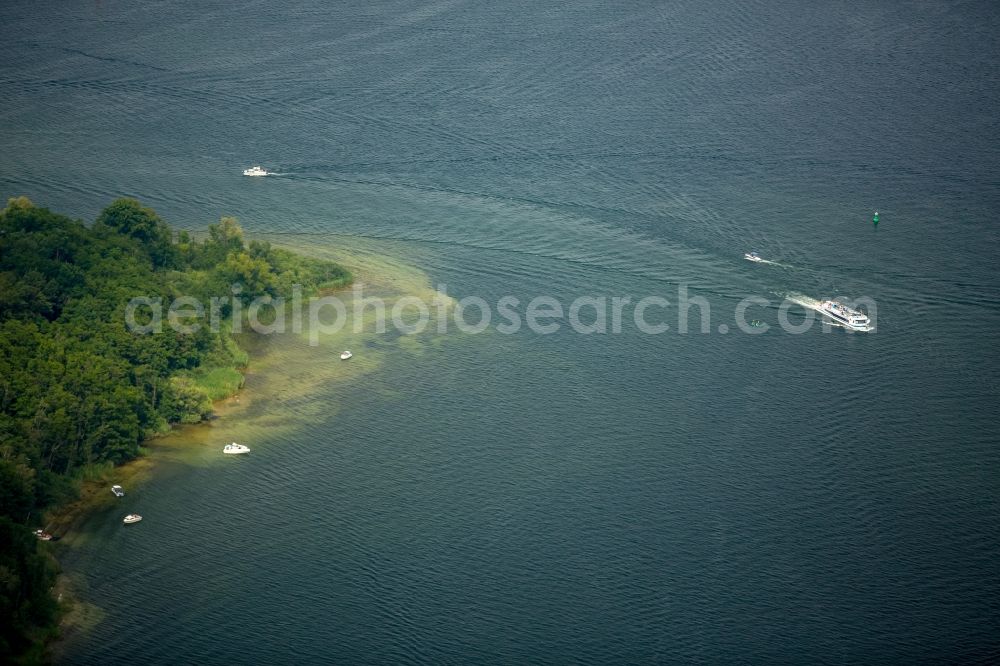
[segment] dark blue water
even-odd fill
[[[62,559],[86,602],[104,611],[101,622],[72,634],[60,657],[67,662],[426,662],[983,663],[1000,660],[1000,430],[995,421],[998,387],[1000,157],[997,11],[991,3],[493,3],[456,0],[430,3],[47,3],[7,3],[0,22],[0,196],[18,196],[90,220],[115,196],[135,195],[178,227],[199,228],[223,215],[236,215],[250,234],[310,248],[363,248],[420,270],[455,297],[552,296],[567,304],[580,295],[676,298],[681,284],[711,304],[711,333],[598,335],[450,334],[412,345],[391,336],[367,340],[358,360],[381,359],[353,381],[327,383],[315,369],[330,359],[270,342],[294,361],[274,391],[263,369],[247,381],[254,412],[216,426],[220,443],[236,431],[254,444],[252,458],[220,462],[216,442],[161,463],[153,480],[127,497],[147,520],[123,531],[116,512],[95,516]],[[777,306],[787,297],[866,296],[877,302],[877,332],[783,333]],[[761,336],[735,331],[734,307],[749,294],[772,302],[751,312],[773,327]],[[243,179],[240,170],[258,162],[281,176]],[[778,264],[756,265],[740,260],[752,248]]]

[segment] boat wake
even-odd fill
[[[764,259],[765,258],[760,257],[758,253],[754,251],[755,252],[748,252],[744,254],[744,259],[748,260],[754,263],[764,264],[786,268],[792,268],[791,266],[787,266],[776,261]]]
[[[783,295],[785,299],[797,304],[807,309],[813,310],[823,315],[822,301],[805,295],[792,292]],[[834,326],[841,326],[838,322],[830,320],[828,317],[824,320]]]

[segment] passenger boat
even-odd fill
[[[223,450],[224,454],[229,454],[233,455],[249,453],[250,449],[247,446],[233,442],[233,443],[225,445]]]
[[[250,168],[243,170],[243,176],[266,176],[271,174],[267,171],[260,166],[257,165]]]
[[[825,300],[820,307],[820,311],[838,323],[850,329],[858,331],[868,331],[872,330],[870,318],[861,311],[849,307],[845,304],[836,300]]]
[[[123,520],[123,524],[133,524],[141,521],[142,519],[141,515],[135,514],[130,514],[125,516]]]
[[[111,488],[111,492],[117,497],[124,497],[125,493],[121,485],[113,485]]]

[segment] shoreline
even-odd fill
[[[208,428],[215,421],[224,417],[232,408],[234,400],[237,404],[245,382],[232,393],[213,402],[213,418],[194,424],[176,424],[165,432],[155,434],[143,441],[139,456],[120,465],[105,468],[80,481],[78,496],[69,502],[51,508],[44,513],[46,530],[55,537],[46,555],[56,563],[58,573],[50,591],[60,609],[57,621],[43,641],[41,647],[41,662],[52,662],[77,632],[84,632],[101,620],[104,614],[100,608],[83,600],[75,589],[72,573],[62,565],[67,550],[77,547],[76,539],[82,532],[81,528],[90,517],[101,511],[108,510],[120,499],[110,492],[111,485],[118,484],[129,490],[148,481],[155,474],[160,446],[158,441],[169,435],[175,435],[187,430]]]
[[[212,401],[212,417],[194,424],[175,424],[168,430],[154,434],[142,442],[140,456],[119,466],[101,470],[80,481],[78,498],[45,512],[47,530],[60,538],[45,550],[59,565],[59,573],[50,592],[60,605],[59,617],[52,635],[45,640],[44,651],[46,660],[58,660],[78,649],[91,629],[104,620],[105,610],[87,601],[85,573],[63,567],[71,551],[86,546],[90,538],[88,522],[93,515],[110,510],[118,499],[110,491],[111,484],[121,484],[127,492],[154,477],[160,464],[211,458],[208,448],[231,440],[243,441],[239,433],[248,421],[266,429],[269,437],[301,427],[301,419],[330,417],[330,405],[319,400],[291,419],[271,400],[300,396],[310,400],[321,394],[320,388],[332,382],[355,383],[363,376],[381,367],[387,351],[379,345],[366,347],[378,334],[366,320],[362,331],[345,329],[322,340],[320,346],[310,345],[307,336],[290,333],[272,336],[247,331],[233,335],[231,340],[246,356],[246,365],[238,366],[245,379],[233,393]],[[283,243],[279,247],[313,258],[335,262],[349,268],[356,280],[391,301],[409,295],[433,293],[427,275],[420,268],[379,248],[302,247]],[[401,339],[398,348],[409,355],[415,351],[419,336]],[[340,285],[318,291],[322,295],[346,292],[349,300],[352,296],[349,286]],[[349,363],[342,363],[337,357],[344,348],[354,348],[357,356]],[[313,369],[329,358],[330,364],[323,371],[302,376],[301,368]],[[433,337],[433,327],[426,335]]]
[[[238,373],[241,377],[239,384],[231,392],[212,400],[211,417],[195,423],[174,423],[165,431],[153,433],[142,442],[138,456],[119,465],[93,469],[85,472],[85,478],[80,479],[78,495],[68,502],[50,507],[42,514],[45,531],[53,535],[57,543],[69,535],[91,514],[101,509],[110,507],[119,499],[110,492],[111,485],[118,484],[126,488],[146,480],[153,474],[159,442],[168,437],[176,436],[186,431],[210,428],[215,422],[225,418],[240,402],[240,396],[244,391],[251,361],[264,362],[269,351],[262,342],[260,334],[245,331],[237,334],[229,333],[231,342],[244,357],[246,364],[209,368],[207,372],[224,371]],[[346,290],[351,284],[318,290],[319,295],[329,295]]]
[[[80,480],[77,495],[67,502],[48,508],[43,514],[44,530],[54,536],[45,554],[57,567],[56,578],[50,591],[59,608],[57,621],[41,640],[39,660],[43,663],[53,661],[77,632],[84,632],[101,620],[104,614],[100,608],[83,600],[75,588],[73,576],[63,565],[65,552],[78,546],[77,540],[83,533],[82,528],[88,519],[99,512],[111,509],[120,499],[109,490],[113,484],[123,485],[127,494],[134,488],[149,481],[155,473],[156,468],[173,449],[163,441],[169,437],[176,437],[185,433],[205,431],[240,407],[240,396],[244,391],[252,361],[265,366],[269,348],[258,340],[259,334],[245,332],[238,334],[229,333],[233,345],[243,354],[246,361],[244,365],[210,369],[237,372],[241,377],[239,384],[232,392],[213,400],[211,417],[195,423],[174,423],[165,431],[153,433],[141,443],[138,456],[119,465],[88,469]],[[320,293],[334,293],[346,287],[337,287]],[[193,438],[189,446],[199,446],[198,438]]]
[[[78,496],[67,503],[50,508],[44,513],[46,530],[55,537],[57,542],[62,542],[65,537],[70,537],[68,543],[72,542],[72,534],[91,513],[113,506],[119,499],[110,492],[111,485],[120,484],[127,490],[148,480],[154,472],[159,441],[169,436],[175,436],[187,430],[211,427],[212,423],[222,418],[243,390],[242,384],[233,393],[213,401],[213,418],[192,424],[173,424],[169,430],[154,434],[142,442],[140,455],[120,465],[99,470],[81,480]]]

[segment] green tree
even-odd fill
[[[207,396],[195,383],[192,379],[182,376],[174,376],[169,380],[164,401],[164,412],[172,422],[191,423],[198,423],[212,413],[212,404]]]
[[[243,288],[242,296],[245,301],[273,292],[275,287],[276,281],[270,265],[265,259],[251,257],[247,252],[242,251],[229,254],[224,262],[219,268],[219,272],[228,282],[241,284]]]
[[[225,247],[229,251],[239,251],[244,248],[243,239],[243,231],[236,217],[222,217],[217,225],[209,225],[208,229],[211,242],[220,246]]]
[[[120,198],[104,209],[98,218],[97,223],[117,232],[139,240],[146,250],[154,266],[172,266],[176,264],[177,252],[172,243],[172,233],[169,226],[151,209],[143,206],[135,199]]]

